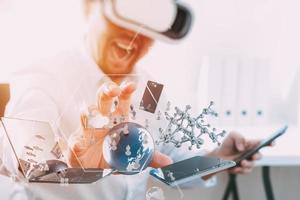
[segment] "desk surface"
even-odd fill
[[[276,145],[271,148],[263,148],[260,152],[264,155],[262,160],[255,162],[257,166],[265,165],[274,166],[300,166],[300,126],[289,126],[289,128],[285,134],[276,140]],[[228,131],[233,130],[238,132],[242,134],[247,138],[255,138],[262,139],[266,138],[276,131],[278,129],[282,127],[276,125],[268,127],[234,127],[236,128],[228,127],[223,128]]]

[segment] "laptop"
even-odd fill
[[[6,141],[11,148],[13,155],[18,166],[18,169],[21,173],[29,182],[48,183],[73,184],[87,184],[95,182],[113,173],[113,170],[109,169],[87,168],[82,167],[82,166],[78,158],[78,160],[81,166],[77,168],[72,167],[68,164],[66,155],[64,155],[67,150],[69,150],[68,146],[63,150],[59,141],[61,138],[55,135],[49,123],[45,122],[10,118],[1,118],[0,125],[0,134],[3,134]]]

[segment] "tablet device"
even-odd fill
[[[168,185],[173,187],[179,184],[185,183],[201,177],[221,171],[231,167],[235,166],[235,162],[227,160],[222,160],[218,158],[205,157],[201,156],[196,156],[194,157],[180,161],[162,168],[154,169],[150,170],[150,175],[158,179]]]

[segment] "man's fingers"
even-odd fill
[[[115,112],[119,115],[128,115],[130,107],[131,101],[131,97],[132,93],[136,90],[136,84],[132,82],[125,82],[120,86],[116,85],[116,84],[111,82],[111,83],[104,84],[98,91],[98,108],[100,113],[104,116],[108,116],[111,112],[113,101],[115,97],[118,97],[118,105]]]
[[[234,143],[237,150],[241,152],[245,150],[246,146],[245,148],[245,139],[242,135],[233,133],[232,136],[233,141],[234,139]]]
[[[253,162],[245,160],[244,159],[241,163],[240,167],[236,167],[231,169],[230,171],[229,169],[229,173],[238,174],[247,174],[251,172],[253,170],[254,164]]]
[[[136,85],[134,82],[129,82],[125,83],[120,86],[121,88],[121,92],[119,97],[119,101],[117,109],[117,112],[122,115],[128,115],[130,107],[131,101],[131,96],[136,89],[137,86]]]
[[[234,174],[238,174],[242,172],[242,168],[240,167],[236,167],[231,169],[230,168],[229,173]]]
[[[85,129],[88,127],[88,118],[86,112],[82,111],[80,115],[80,119],[82,128]]]
[[[158,151],[155,151],[154,154],[153,158],[149,166],[155,168],[159,168],[169,165],[173,163],[172,159],[168,156]]]
[[[240,172],[238,173],[242,175],[243,175],[251,173],[253,169],[251,168],[242,168]]]
[[[261,140],[259,139],[256,139],[252,140],[248,140],[246,143],[246,149],[248,150],[252,149],[256,147],[260,144]]]
[[[254,163],[250,161],[244,160],[241,162],[241,167],[245,169],[248,168],[253,168],[254,167]]]
[[[252,172],[253,168],[247,168],[237,167],[235,168],[234,168],[230,170],[229,169],[229,173],[234,174],[243,174],[241,175],[245,174],[248,174]]]
[[[262,154],[258,152],[259,153],[257,153],[252,156],[252,160],[260,160],[262,158]]]
[[[111,107],[113,102],[114,97],[116,97],[120,95],[121,91],[120,87],[114,83],[112,81],[111,83],[107,83],[102,85],[98,91],[97,94],[98,98],[98,102],[97,103],[99,111],[103,116],[107,116],[109,115],[111,111]]]

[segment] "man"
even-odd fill
[[[84,46],[80,51],[71,50],[63,53],[50,61],[16,73],[15,78],[11,83],[12,97],[6,112],[6,116],[25,119],[30,119],[49,122],[57,135],[65,137],[70,141],[71,150],[68,158],[72,166],[107,168],[111,167],[103,160],[102,149],[103,140],[108,130],[105,126],[108,118],[122,116],[129,119],[130,106],[137,98],[132,98],[139,90],[144,88],[141,80],[135,81],[139,76],[135,65],[144,56],[153,44],[153,39],[158,38],[164,40],[175,40],[185,36],[188,30],[184,25],[189,24],[189,16],[185,9],[171,1],[144,1],[149,6],[159,2],[157,8],[165,8],[163,17],[158,22],[162,22],[162,26],[156,26],[149,21],[148,26],[153,25],[152,29],[147,29],[147,24],[132,25],[130,22],[135,19],[131,12],[141,9],[146,6],[135,0],[127,1],[126,6],[120,1],[104,0],[106,1],[86,1],[86,8],[88,24],[88,29]],[[40,184],[30,184],[28,187],[30,199],[34,198],[51,199],[145,199],[146,182],[149,176],[146,170],[138,174],[130,176],[118,175],[110,176],[94,184],[88,185],[71,185],[62,189],[58,185]],[[227,159],[233,159],[249,149],[257,145],[258,141],[247,140],[237,133],[230,133],[221,146],[207,155]],[[194,155],[192,151],[177,149],[169,147],[162,147],[155,152],[150,167],[161,167]],[[233,168],[230,172],[243,174],[251,172],[254,162],[243,160],[240,167]],[[100,114],[102,122],[95,127],[100,129],[96,131],[91,127],[89,115],[95,107]],[[175,22],[180,13],[186,21],[176,26],[171,26],[174,30],[165,30],[164,34],[160,33],[163,29],[163,25],[172,25],[164,17],[168,17]],[[205,180],[200,179],[193,184],[205,186]],[[111,11],[118,11],[124,15],[119,18]],[[143,11],[136,16],[141,16],[142,21],[147,21],[149,17],[142,17]],[[130,18],[127,22],[121,23],[124,16]],[[256,154],[252,160],[260,159],[260,154]],[[113,2],[121,3],[115,6],[115,10],[109,8],[114,6]],[[82,112],[82,103],[85,108],[88,112]],[[96,139],[94,143],[87,142],[92,138]],[[144,113],[148,119],[152,116],[148,113]],[[117,98],[119,103],[115,106],[114,102]],[[3,161],[3,168],[8,168]],[[150,131],[156,139],[155,132]],[[153,124],[153,129],[159,128]],[[143,117],[137,116],[138,120]]]

